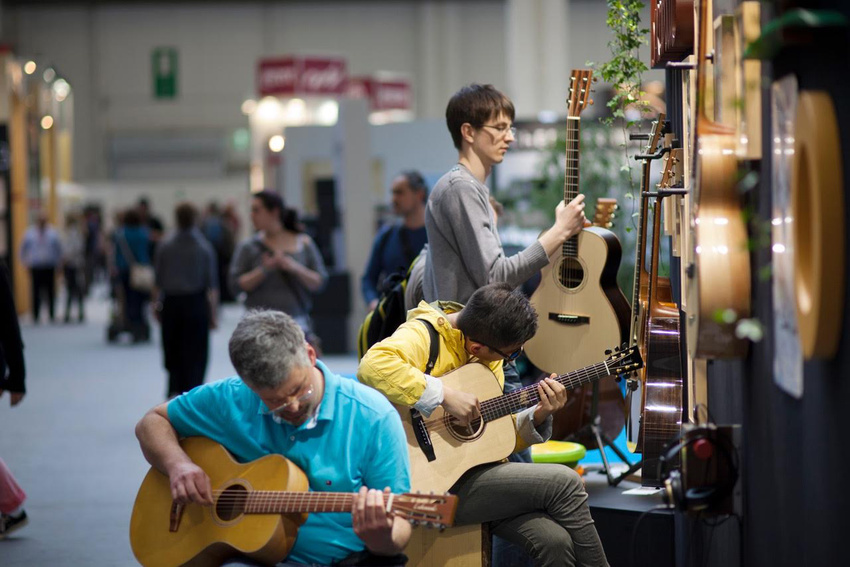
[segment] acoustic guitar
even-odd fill
[[[550,257],[550,262],[541,274],[541,281],[530,302],[538,314],[538,332],[525,346],[526,355],[534,365],[548,373],[584,367],[599,359],[608,345],[626,343],[629,306],[616,281],[621,255],[621,245],[614,232],[598,227],[589,227],[564,242],[561,248]],[[592,70],[574,70],[571,77],[566,142],[564,201],[568,203],[578,195],[579,173],[580,114],[588,104]]]
[[[750,316],[751,282],[747,230],[742,214],[737,187],[737,142],[734,128],[710,120],[706,114],[707,80],[709,75],[707,45],[710,26],[710,14],[707,0],[701,0],[699,14],[700,30],[698,40],[696,147],[696,177],[694,185],[691,225],[694,261],[687,266],[686,299],[688,351],[694,356],[701,358],[734,358],[746,355],[748,343],[734,334],[735,319]],[[730,311],[733,317],[726,316]]]
[[[642,169],[635,249],[635,271],[633,283],[630,340],[631,344],[636,346],[644,358],[646,351],[645,332],[649,298],[650,272],[646,265],[647,234],[649,198],[651,167],[653,161],[662,157],[662,152],[656,152],[667,115],[660,113],[652,128],[643,155],[639,156],[642,160]],[[645,380],[645,367],[637,371],[638,380],[633,383],[637,388],[628,390],[626,402],[626,424],[627,446],[633,452],[641,452],[639,420],[642,413],[643,387]],[[658,286],[663,288],[662,296],[668,300],[671,293],[669,278],[659,278]]]
[[[136,559],[145,567],[198,566],[218,566],[231,557],[244,556],[263,564],[274,565],[286,557],[295,541],[298,527],[306,521],[308,513],[336,512],[345,514],[351,510],[353,493],[309,492],[306,475],[291,462],[280,455],[268,455],[247,464],[240,464],[218,443],[204,437],[189,437],[180,444],[192,460],[209,475],[213,489],[214,503],[210,506],[176,504],[172,499],[168,477],[152,467],[147,474],[136,497],[130,524],[130,543]],[[387,511],[417,524],[441,528],[452,525],[458,498],[450,495],[385,494]]]
[[[476,395],[480,402],[480,416],[466,427],[439,406],[427,419],[415,409],[398,407],[406,433],[411,467],[411,485],[416,491],[444,493],[468,470],[475,466],[501,460],[514,451],[516,443],[516,431],[511,415],[537,404],[540,398],[535,384],[504,394],[495,376],[488,367],[478,363],[470,363],[440,377],[446,386]],[[615,353],[602,362],[557,377],[556,380],[570,390],[593,382],[601,378],[635,371],[643,365],[639,352],[633,347]]]
[[[694,24],[693,20],[694,6],[694,0],[650,0],[650,61],[653,68],[663,67],[665,63],[682,60],[693,52],[693,40]]]
[[[668,444],[681,430],[683,414],[683,371],[681,349],[680,311],[676,304],[659,296],[659,264],[663,193],[659,193],[654,206],[652,248],[646,327],[644,333],[646,364],[643,373],[642,398],[642,414],[640,426],[640,444],[643,455],[641,480],[644,486],[662,486],[663,480],[658,462]],[[659,186],[661,191],[671,187],[674,167],[681,159],[682,149],[673,149],[668,156]]]

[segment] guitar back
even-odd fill
[[[434,461],[428,461],[416,438],[409,408],[397,406],[406,434],[411,467],[411,487],[413,491],[444,493],[468,470],[475,466],[504,459],[513,451],[516,443],[516,434],[513,418],[509,415],[479,426],[474,430],[463,430],[452,425],[453,421],[441,406],[424,420],[429,433],[435,456]],[[471,363],[441,377],[445,385],[451,388],[474,394],[482,401],[501,396],[502,390],[494,374],[483,364]]]
[[[223,504],[209,507],[192,504],[184,506],[177,531],[170,531],[169,526],[172,510],[172,500],[168,477],[152,468],[144,479],[135,501],[130,526],[130,542],[137,560],[146,567],[165,567],[185,565],[200,566],[217,566],[230,557],[243,554],[258,562],[271,565],[282,560],[294,544],[298,526],[306,520],[306,514],[277,515],[273,514],[238,514],[233,517]],[[270,455],[244,465],[237,463],[225,449],[207,438],[193,437],[183,441],[182,446],[192,460],[209,474],[213,490],[222,490],[232,487],[254,490],[287,490],[302,491],[308,489],[308,482],[302,471],[280,455]]]
[[[620,243],[614,234],[604,229],[590,226],[578,234],[578,258],[563,257],[559,249],[550,259],[550,263],[542,272],[541,283],[530,300],[538,316],[538,332],[525,346],[525,352],[534,365],[548,373],[577,369],[591,364],[602,357],[609,346],[627,341],[630,308],[616,282],[616,276],[621,256]],[[576,322],[565,320],[560,316],[576,316],[583,318]],[[565,270],[565,261],[570,263]]]
[[[746,355],[748,342],[735,336],[734,319],[748,317],[750,312],[750,266],[746,225],[741,213],[740,197],[737,188],[738,180],[737,141],[734,129],[708,119],[706,108],[707,82],[710,71],[707,61],[710,15],[707,2],[701,2],[700,7],[700,26],[698,55],[696,144],[697,150],[696,182],[694,189],[695,200],[691,220],[693,263],[689,264],[687,274],[687,332],[688,350],[694,357],[709,358],[734,358]],[[735,313],[732,318],[718,316],[730,310]]]

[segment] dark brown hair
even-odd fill
[[[283,228],[291,232],[299,233],[303,232],[303,228],[299,220],[297,211],[295,209],[286,207],[282,198],[277,192],[268,189],[253,194],[253,198],[258,199],[262,204],[264,208],[270,211],[278,210],[279,217]]]
[[[457,327],[467,338],[498,349],[513,347],[524,343],[533,337],[537,330],[537,314],[526,296],[519,290],[506,283],[492,283],[478,289],[470,298],[458,316]]]
[[[181,202],[175,209],[175,217],[177,225],[180,230],[187,230],[191,228],[195,225],[198,214],[198,211],[194,205],[188,202]]]
[[[515,117],[515,108],[510,99],[491,85],[471,84],[462,88],[452,96],[447,106],[446,113],[446,121],[455,146],[460,151],[462,143],[461,125],[468,123],[474,127],[479,128],[489,120],[497,117],[503,113],[513,121]]]

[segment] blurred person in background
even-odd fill
[[[88,295],[91,286],[102,273],[97,272],[105,266],[102,224],[100,212],[95,206],[88,206],[84,212],[84,219],[85,225],[84,229],[85,239],[85,283],[84,294]]]
[[[163,237],[164,233],[164,225],[160,219],[151,212],[148,197],[142,197],[139,200],[136,208],[140,217],[140,224],[148,229],[149,242],[149,255],[153,257],[156,247]]]
[[[428,197],[428,189],[423,177],[418,171],[405,171],[393,180],[391,191],[393,212],[401,219],[382,228],[374,239],[368,263],[361,281],[361,290],[368,309],[373,310],[377,304],[384,279],[391,273],[407,270],[427,242],[427,235],[425,225],[425,207]]]
[[[164,364],[169,376],[167,397],[171,398],[187,391],[203,383],[208,361],[210,329],[217,327],[216,315],[219,281],[216,255],[212,246],[197,227],[198,211],[192,204],[183,202],[175,208],[176,232],[161,242],[155,255],[156,286],[154,308],[154,315],[161,324]]]
[[[62,249],[58,232],[47,223],[47,215],[43,212],[39,212],[36,225],[28,228],[24,236],[20,251],[22,263],[30,269],[32,284],[32,305],[33,322],[38,325],[42,291],[46,296],[50,322],[55,322],[55,285],[56,269],[60,266],[62,258]]]
[[[84,295],[83,291],[84,279],[84,272],[86,261],[85,238],[81,229],[78,216],[72,213],[66,216],[64,237],[62,242],[63,254],[63,273],[67,293],[64,320],[68,324],[71,320],[71,309],[74,302],[78,304],[78,322],[84,322]]]
[[[149,340],[150,329],[145,312],[146,305],[150,298],[149,292],[133,288],[130,284],[130,268],[133,263],[144,265],[151,265],[150,248],[151,244],[148,228],[142,224],[141,218],[136,208],[131,208],[123,214],[123,225],[116,225],[113,235],[114,276],[121,291],[118,295],[123,295],[122,308],[123,319],[126,323],[126,330],[132,331],[135,343]]]
[[[303,329],[311,345],[317,347],[318,338],[313,334],[310,314],[312,307],[312,295],[321,290],[327,279],[327,273],[322,257],[315,243],[302,229],[295,211],[284,206],[282,198],[273,191],[265,190],[254,195],[251,204],[251,218],[256,234],[241,243],[235,253],[230,266],[229,281],[234,294],[246,293],[245,306],[249,308],[264,308],[277,310],[289,314]]]
[[[235,236],[219,208],[218,203],[213,201],[208,204],[201,226],[201,231],[211,245],[216,255],[218,270],[217,278],[219,283],[220,299],[224,297],[227,286],[227,272],[234,249]],[[232,296],[228,291],[227,300],[232,301]]]
[[[22,337],[12,292],[11,279],[5,263],[0,262],[0,402],[7,390],[9,394],[11,407],[16,407],[25,397],[25,368]],[[0,540],[4,539],[11,533],[25,526],[28,521],[26,513],[23,508],[26,494],[1,458],[0,460]]]

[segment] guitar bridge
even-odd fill
[[[589,324],[589,317],[585,316],[573,315],[557,313],[553,313],[549,312],[549,320],[568,325],[576,325]]]
[[[420,448],[427,458],[428,462],[433,462],[436,458],[433,447],[423,416],[415,409],[410,410],[414,435]]]

